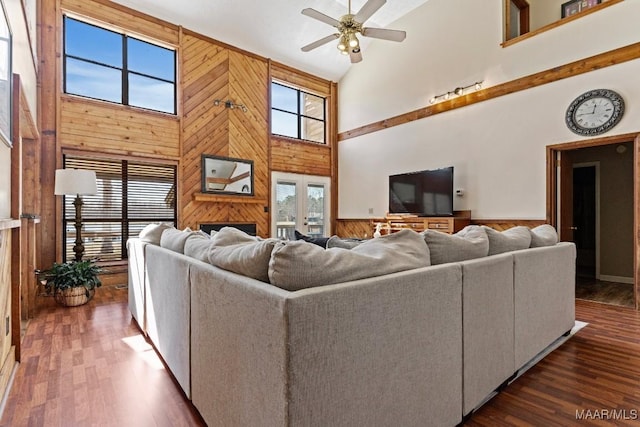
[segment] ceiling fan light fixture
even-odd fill
[[[355,48],[359,46],[359,41],[356,36],[355,33],[350,33],[349,36],[349,46],[353,48]]]
[[[339,43],[338,43],[337,47],[341,52],[345,52],[347,50],[347,46],[349,45],[348,39],[343,35],[340,39]]]
[[[340,53],[343,55],[348,55],[349,53],[346,49],[345,50],[341,50]]]

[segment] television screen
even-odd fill
[[[389,176],[389,213],[405,213],[416,214],[420,216],[453,216],[453,167],[442,168],[442,169],[422,171]]]

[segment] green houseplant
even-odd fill
[[[92,260],[85,260],[81,261],[72,261],[64,263],[54,263],[51,268],[41,273],[41,277],[45,280],[45,288],[48,294],[53,295],[57,302],[66,306],[78,306],[86,303],[93,297],[96,288],[101,286],[102,284],[98,276],[103,270]]]

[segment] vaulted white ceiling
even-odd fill
[[[351,64],[348,57],[341,55],[336,48],[337,40],[305,54],[300,47],[335,32],[335,28],[301,14],[302,9],[310,7],[337,19],[347,13],[348,0],[114,0],[116,2],[136,10],[178,25],[234,46],[337,82],[351,66],[355,67],[359,64]],[[386,4],[367,21],[368,27],[385,27],[407,31],[407,38],[411,37],[410,29],[393,27],[393,22],[428,0],[388,0]],[[371,43],[395,43],[387,41],[374,40],[361,37],[361,43],[364,61],[367,56],[367,46]],[[367,0],[352,0],[352,13],[357,12]]]

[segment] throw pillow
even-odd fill
[[[152,223],[144,227],[139,234],[139,239],[143,242],[159,246],[160,244],[161,238],[163,231],[173,227],[170,225],[162,223]]]
[[[290,291],[319,286],[345,282],[428,266],[429,262],[429,249],[420,235],[411,230],[402,231],[375,239],[368,240],[350,250],[339,248],[329,248],[325,250],[315,245],[302,241],[278,241],[273,250],[269,264],[269,277],[271,284]]]
[[[486,226],[482,226],[486,233],[489,239],[489,255],[499,254],[501,253],[529,248],[531,241],[531,234],[529,228],[524,226],[518,226],[502,231],[498,231]]]
[[[303,240],[317,245],[323,248],[325,248],[327,244],[327,242],[329,238],[325,237],[313,237],[305,235],[301,233],[297,230],[294,230],[294,234],[295,240]]]
[[[464,228],[458,232],[452,235],[436,230],[425,230],[422,234],[430,252],[432,265],[463,261],[487,256],[489,253],[489,241],[486,232],[479,226],[472,225]]]
[[[268,271],[271,254],[277,239],[261,239],[247,234],[235,228],[229,227],[224,227],[212,237],[208,255],[209,262],[216,267],[259,280],[265,282],[269,281]]]
[[[336,247],[341,248],[348,249],[352,249],[361,244],[364,240],[360,239],[350,238],[344,239],[337,236],[333,236],[328,239],[326,246],[328,248]]]
[[[170,228],[163,231],[160,241],[160,246],[167,249],[183,254],[184,252],[184,248],[187,238],[194,233],[188,228],[182,231],[174,228]]]
[[[555,245],[558,241],[558,235],[556,229],[552,226],[548,224],[544,224],[534,228],[530,230],[531,236],[531,242],[530,247],[534,248],[535,247],[551,246]]]
[[[192,234],[186,240],[184,246],[184,253],[185,255],[199,260],[208,263],[209,261],[208,255],[209,251],[212,241],[208,234],[200,231]]]

